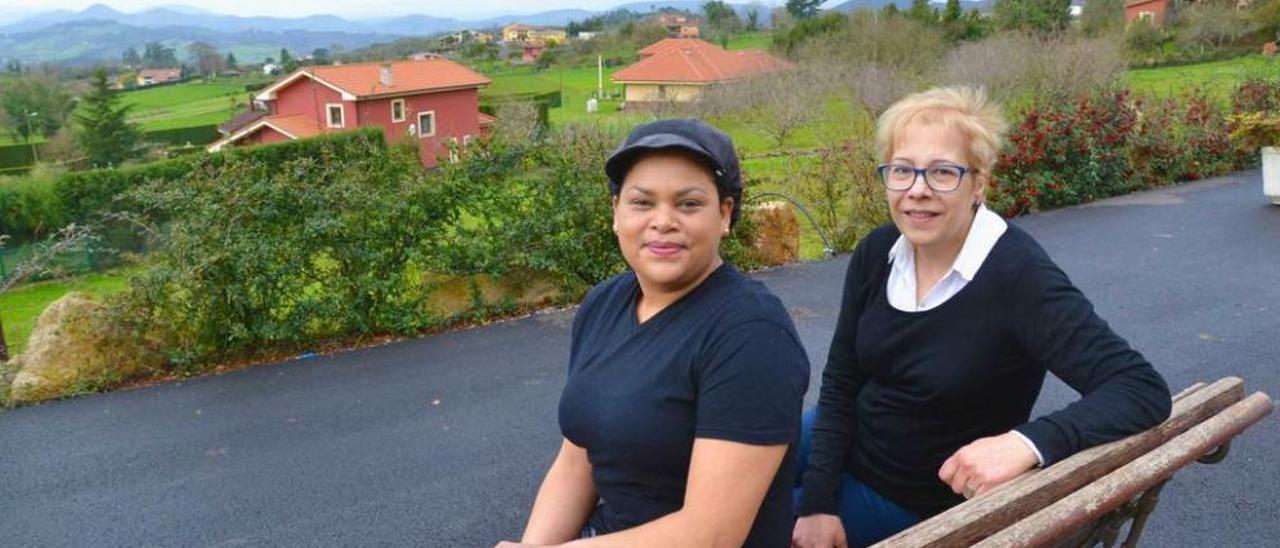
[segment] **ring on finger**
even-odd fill
[[[976,490],[972,487],[970,485],[966,484],[962,490],[962,494],[964,498],[969,499],[973,498],[976,494]]]

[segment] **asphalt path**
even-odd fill
[[[560,440],[555,410],[564,374],[572,310],[557,310],[475,328],[381,346],[242,370],[218,376],[51,403],[0,413],[0,546],[484,546],[519,535],[537,485]],[[1244,378],[1248,388],[1280,397],[1280,209],[1265,202],[1257,170],[1226,177],[1016,219],[1046,248],[1116,330],[1157,365],[1175,391],[1194,382],[1234,375]],[[1280,429],[1273,415],[1244,434],[1223,464],[1190,466],[1170,482],[1143,538],[1145,546],[1276,546],[1280,541]],[[814,365],[809,396],[812,403],[834,324],[847,255],[826,261],[796,264],[755,274],[788,304]],[[1075,394],[1053,378],[1037,404],[1038,413],[1062,406]]]

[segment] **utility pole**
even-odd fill
[[[7,344],[4,334],[2,321],[0,321],[0,364],[9,361],[9,356]]]
[[[602,55],[598,55],[598,85],[597,98],[603,101],[603,72]]]
[[[33,165],[39,163],[38,152],[37,146],[33,140],[32,118],[38,116],[39,112],[28,112],[27,122],[28,132],[27,137],[32,149]]]

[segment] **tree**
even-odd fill
[[[935,9],[931,7],[929,0],[912,0],[911,6],[907,12],[907,17],[925,24],[931,24],[937,20]]]
[[[749,5],[746,11],[746,31],[753,32],[759,30],[759,26],[761,11],[761,7],[759,3],[754,3]]]
[[[74,107],[74,101],[56,80],[44,75],[27,75],[12,81],[0,91],[0,115],[5,119],[8,130],[15,138],[27,141],[40,136],[47,138],[58,132]]]
[[[238,69],[238,63],[236,58],[233,53],[229,52],[228,53],[225,59],[225,65],[227,69],[233,70]]]
[[[787,12],[797,19],[804,19],[812,17],[817,14],[820,6],[824,0],[787,0],[785,5]]]
[[[280,55],[280,59],[279,63],[285,72],[291,72],[297,68],[297,62],[286,48],[281,48]]]
[[[109,167],[136,156],[142,135],[135,125],[126,119],[131,105],[121,105],[118,93],[109,86],[106,70],[100,67],[93,76],[92,89],[82,99],[85,106],[81,114],[76,115],[76,121],[80,124],[79,144],[91,164],[96,167]]]
[[[955,24],[960,21],[963,15],[959,0],[947,0],[942,17],[943,24]]]
[[[331,63],[331,55],[329,49],[324,47],[313,49],[312,56],[312,64],[326,65]]]
[[[1087,36],[1096,36],[1124,28],[1125,16],[1124,0],[1091,0],[1084,5],[1080,18],[1081,31]]]
[[[145,68],[177,68],[180,64],[176,56],[174,49],[166,46],[159,42],[150,42],[145,45],[142,57],[142,63]]]
[[[122,62],[126,67],[133,68],[140,67],[143,63],[142,58],[134,47],[129,47],[122,53]]]
[[[1070,25],[1070,0],[997,0],[994,9],[994,17],[998,27],[1004,30],[1015,30],[1042,33],[1061,31]]]
[[[732,6],[720,0],[711,0],[701,5],[708,27],[722,39],[741,30],[743,23]]]
[[[214,76],[224,68],[224,59],[217,50],[217,49],[210,45],[202,42],[194,42],[188,48],[191,55],[196,61],[196,68],[199,73],[206,76]]]

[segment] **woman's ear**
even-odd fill
[[[722,232],[726,234],[730,231],[732,220],[732,215],[735,203],[734,198],[728,197],[720,202],[720,210],[722,218]]]
[[[617,216],[619,201],[619,195],[614,195],[611,199],[611,206],[613,219],[612,222],[612,229],[615,234],[618,232],[618,227]]]

